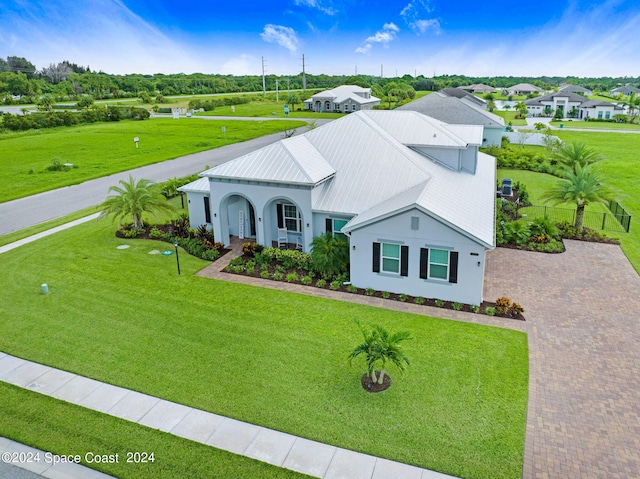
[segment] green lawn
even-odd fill
[[[303,110],[304,105],[301,102],[295,105],[295,112],[291,107],[289,115],[284,115],[284,108],[286,95],[282,95],[281,100],[277,103],[274,101],[258,101],[234,106],[235,112],[228,106],[217,107],[212,111],[197,113],[198,116],[224,116],[247,117],[293,118],[328,118],[333,119],[342,117],[345,114],[335,113],[319,113]]]
[[[637,223],[640,218],[640,185],[637,180],[638,171],[637,166],[637,153],[640,149],[640,135],[635,134],[594,132],[588,130],[583,132],[577,131],[554,130],[554,134],[560,137],[564,141],[583,141],[590,147],[600,152],[606,159],[598,164],[609,185],[617,192],[617,200],[632,215],[630,233],[604,232],[609,236],[619,239],[624,252],[636,270],[640,273],[640,228]],[[499,169],[498,177],[511,177],[515,180],[520,180],[526,184],[534,204],[545,204],[537,202],[541,193],[556,181],[553,176],[519,170],[507,170]],[[602,205],[589,205],[588,209],[598,211],[606,211]]]
[[[150,241],[116,239],[110,221],[87,223],[0,255],[0,301],[4,308],[0,328],[0,351],[187,405],[316,440],[466,478],[521,478],[527,400],[528,366],[526,335],[516,331],[414,315],[197,277],[192,274],[207,264],[180,251],[181,277],[176,274],[176,256],[149,255],[151,249],[172,249],[169,245]],[[409,332],[416,338],[405,346],[412,365],[404,378],[392,371],[394,383],[390,390],[374,395],[362,391],[359,381],[365,365],[348,366],[346,355],[362,338],[352,319]],[[40,284],[48,283],[50,294],[40,295]],[[122,445],[126,442],[105,438],[105,444]],[[146,444],[146,438],[133,433],[138,444]],[[75,418],[65,429],[74,433]],[[117,250],[119,244],[130,244],[130,249]],[[20,429],[17,425],[8,437],[15,437]],[[64,443],[54,441],[62,451]]]
[[[517,112],[512,110],[494,110],[493,113],[503,118],[507,125],[510,121],[513,126],[526,126],[527,124],[526,119],[516,119]]]
[[[301,121],[241,121],[227,120],[221,121],[153,119],[144,121],[124,121],[112,123],[102,123],[65,128],[60,128],[4,134],[0,136],[0,163],[3,173],[0,177],[0,203],[46,191],[181,156],[255,138],[264,135],[303,125]],[[51,172],[45,170],[56,156],[63,163],[71,163],[79,167],[64,171]],[[133,138],[140,137],[139,149],[135,148]],[[221,129],[222,125],[226,127],[226,140]]]
[[[0,392],[2,411],[0,415],[0,435],[54,454],[63,455],[81,455],[81,464],[123,479],[163,479],[216,477],[225,478],[257,478],[270,479],[274,478],[301,479],[308,476],[204,445],[49,397],[4,383],[0,381]],[[88,451],[97,454],[119,454],[119,462],[111,464],[87,464],[83,458]],[[126,463],[127,452],[154,453],[154,461],[149,463]]]
[[[582,121],[569,121],[566,120],[562,121],[552,121],[551,125],[558,128],[562,123],[564,128],[609,130],[624,130],[635,131],[640,130],[640,125],[638,124],[604,122],[590,121],[586,122]]]

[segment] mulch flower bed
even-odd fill
[[[295,268],[281,272],[281,280],[274,279],[273,275],[278,272],[276,261],[267,264],[267,268],[263,270],[259,267],[255,268],[253,272],[249,272],[240,265],[229,265],[223,271],[229,273],[275,281],[285,282],[340,292],[373,297],[388,300],[441,308],[443,309],[482,314],[504,318],[520,320],[524,321],[526,317],[521,313],[511,314],[495,312],[495,314],[487,313],[487,307],[490,311],[496,308],[496,303],[485,301],[476,310],[472,305],[442,300],[435,298],[425,298],[396,293],[386,292],[356,287],[348,284],[337,284],[317,278],[313,278],[310,284],[304,284],[300,279],[309,275],[308,271]],[[296,273],[298,280],[287,280],[287,274]],[[252,257],[245,255],[239,257],[246,261],[251,261]],[[264,275],[260,275],[263,271],[267,271],[269,276]]]
[[[392,382],[388,374],[385,373],[382,385],[377,382],[373,382],[370,375],[366,373],[362,376],[361,381],[362,386],[367,392],[374,393],[384,391],[390,387]]]

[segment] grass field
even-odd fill
[[[0,177],[0,202],[23,197],[169,159],[242,141],[304,125],[302,121],[222,121],[154,119],[145,121],[127,121],[84,125],[76,127],[39,130],[0,135],[0,163],[3,173]],[[71,163],[79,167],[63,171],[46,171],[53,158],[59,158],[62,163]],[[140,137],[139,149],[135,148],[133,137]],[[226,127],[226,140],[221,129],[222,125]]]
[[[114,225],[107,221],[87,223],[1,255],[0,301],[3,305],[3,319],[0,323],[0,351],[187,405],[327,443],[467,478],[521,478],[527,398],[528,367],[526,335],[515,331],[401,313],[313,297],[212,280],[192,275],[207,263],[180,252],[181,276],[176,275],[176,256],[148,255],[151,249],[172,249],[166,244],[141,240],[119,240],[113,235]],[[384,393],[371,396],[359,386],[364,364],[348,365],[346,355],[362,339],[352,319],[411,332],[415,339],[405,346],[412,366],[404,378],[392,371],[393,387]],[[30,418],[31,400],[18,399],[11,416]],[[40,284],[47,282],[51,294],[39,295]],[[76,419],[71,418],[64,428],[74,434]],[[147,439],[132,431],[138,445]],[[109,437],[102,444],[125,444]],[[130,249],[117,250],[119,244],[130,244]],[[21,427],[13,426],[11,438]]]
[[[221,116],[244,117],[259,117],[282,118],[326,118],[333,119],[342,117],[345,114],[335,113],[319,113],[303,110],[303,104],[297,103],[295,112],[292,108],[287,116],[284,113],[284,108],[285,100],[278,103],[274,101],[258,101],[234,106],[235,111],[232,111],[231,106],[218,107],[211,111],[199,113],[195,114],[199,116]]]
[[[86,464],[83,459],[81,464],[92,467],[110,475],[124,479],[184,479],[209,477],[270,479],[274,478],[299,479],[310,477],[210,447],[133,423],[4,383],[0,381],[0,393],[2,408],[0,416],[0,435],[54,454],[63,455],[79,455],[83,458],[88,451],[97,454],[119,454],[119,463]],[[131,451],[154,453],[154,463],[126,463],[126,453]]]
[[[564,128],[587,129],[610,130],[621,130],[636,131],[640,130],[640,125],[638,124],[603,122],[591,121],[587,122],[581,121],[568,121],[552,121],[551,125],[559,128],[560,124],[563,124]]]
[[[493,113],[504,118],[505,124],[509,124],[510,121],[513,126],[523,126],[527,125],[526,119],[515,119],[517,113],[516,111],[508,110],[494,110]]]

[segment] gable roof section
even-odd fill
[[[486,101],[475,96],[466,91],[459,88],[444,88],[435,93],[440,93],[450,97],[453,97],[461,99],[465,98],[479,105],[480,106],[484,106],[486,103]]]
[[[568,84],[563,86],[558,89],[558,92],[569,92],[587,94],[591,94],[591,91],[579,85]]]
[[[465,175],[433,165],[438,171],[434,171],[430,179],[413,186],[357,215],[342,228],[343,232],[353,231],[405,211],[416,208],[485,246],[492,249],[495,245],[494,217],[495,199],[495,158],[479,152],[478,165],[475,175]]]
[[[404,110],[396,115],[370,115],[368,116],[401,143],[406,146],[425,146],[466,148],[471,144],[478,146],[482,144],[482,127],[469,125],[467,129],[456,128],[454,125],[450,125],[410,110]]]
[[[551,93],[535,98],[524,101],[527,106],[544,106],[544,101],[553,102],[553,98],[567,98],[571,102],[583,103],[589,100],[586,97],[569,91],[558,91],[560,92]]]
[[[580,108],[594,108],[599,106],[606,107],[612,107],[616,110],[623,110],[623,108],[616,104],[602,100],[591,100],[583,102],[580,106]]]
[[[364,104],[379,101],[381,100],[377,97],[371,96],[368,98],[361,97],[358,93],[371,93],[371,89],[352,85],[342,85],[332,89],[315,94],[307,101],[322,101],[329,100],[335,103],[342,103],[347,100],[351,100],[359,104]]]
[[[518,83],[518,84],[511,86],[506,89],[509,91],[526,91],[539,92],[543,91],[542,89],[531,84],[527,83]]]
[[[485,110],[474,103],[455,97],[448,96],[440,92],[436,92],[401,106],[393,110],[410,110],[418,112],[449,124],[480,125],[489,128],[503,128],[505,124],[502,118]]]
[[[202,173],[201,176],[252,181],[259,181],[303,185],[315,185],[335,174],[335,170],[314,147],[305,136],[299,136],[275,143],[226,163],[221,164]]]

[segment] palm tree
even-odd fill
[[[121,219],[130,216],[132,217],[134,229],[140,229],[142,225],[142,214],[146,212],[154,214],[161,212],[173,212],[175,209],[166,199],[162,194],[159,188],[152,181],[145,179],[141,179],[137,181],[130,175],[128,180],[119,180],[120,186],[111,186],[108,191],[116,193],[109,196],[98,208],[102,209],[100,218],[107,216],[112,216],[116,219]]]
[[[349,249],[348,240],[342,235],[333,235],[330,231],[324,234],[313,238],[311,245],[311,256],[313,263],[313,269],[319,273],[325,278],[333,277],[347,271],[347,266],[349,262]]]
[[[584,142],[572,142],[570,143],[564,143],[551,155],[551,159],[557,161],[557,163],[570,169],[575,171],[575,166],[579,164],[582,167],[602,160],[605,158],[592,148],[588,148]]]
[[[385,373],[385,367],[390,363],[395,365],[403,374],[409,364],[409,360],[402,350],[400,343],[406,340],[412,339],[411,333],[404,331],[390,334],[387,330],[378,325],[374,325],[368,329],[363,326],[357,321],[355,321],[361,330],[363,335],[364,341],[351,352],[348,360],[352,360],[361,354],[364,354],[367,367],[367,373],[371,378],[374,383],[383,384]],[[377,365],[381,367],[377,378],[375,370]]]
[[[556,204],[567,202],[575,203],[577,207],[576,209],[575,228],[581,231],[583,221],[585,206],[593,202],[607,203],[606,197],[612,194],[611,190],[603,184],[599,171],[588,164],[584,166],[576,162],[573,169],[567,166],[563,167],[563,179],[558,182],[555,187],[544,192],[541,198],[549,200]]]

